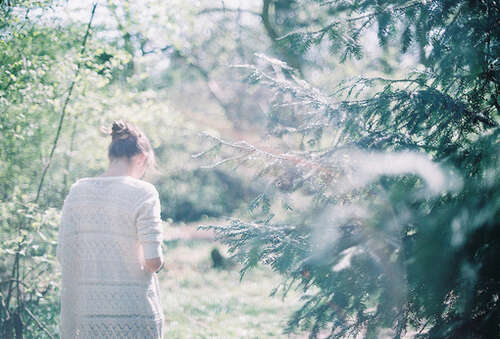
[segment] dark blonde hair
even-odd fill
[[[137,154],[144,153],[147,159],[146,171],[151,171],[157,174],[158,172],[158,167],[153,149],[149,140],[141,130],[127,120],[123,119],[113,121],[111,130],[101,126],[101,131],[107,135],[111,135],[112,140],[108,148],[108,157],[111,159],[126,157],[128,160]]]

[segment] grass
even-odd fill
[[[216,246],[223,254],[227,254],[226,249],[216,242],[205,240],[173,240],[165,242],[167,248],[165,253],[166,269],[159,274],[164,311],[166,318],[166,329],[165,338],[266,338],[270,337],[297,338],[282,333],[286,321],[293,311],[299,307],[299,295],[291,291],[284,300],[278,295],[271,297],[269,295],[274,287],[278,286],[281,278],[267,267],[259,267],[247,273],[240,283],[239,265],[227,270],[213,269],[209,252]]]

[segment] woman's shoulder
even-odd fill
[[[83,177],[76,180],[71,186],[70,193],[73,191],[84,191],[88,189],[103,188],[108,188],[114,191],[118,191],[122,194],[130,193],[135,196],[140,195],[146,195],[144,196],[159,194],[154,184],[146,181],[129,176],[97,176],[95,177]]]

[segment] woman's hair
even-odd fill
[[[113,121],[111,129],[106,129],[105,127],[101,127],[101,131],[107,135],[111,135],[112,140],[108,148],[108,157],[111,159],[126,157],[128,160],[132,157],[143,152],[146,156],[147,160],[146,169],[147,171],[151,170],[156,173],[158,172],[156,158],[153,149],[149,140],[142,131],[127,120],[123,119]]]

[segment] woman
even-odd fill
[[[61,314],[60,334],[62,338],[162,338],[164,319],[156,272],[163,266],[162,245],[162,228],[159,195],[154,185],[141,179],[146,171],[156,165],[154,154],[149,140],[141,131],[126,120],[114,120],[111,130],[112,141],[108,148],[109,168],[101,176],[78,179],[72,186],[63,206],[56,255],[62,269]]]

